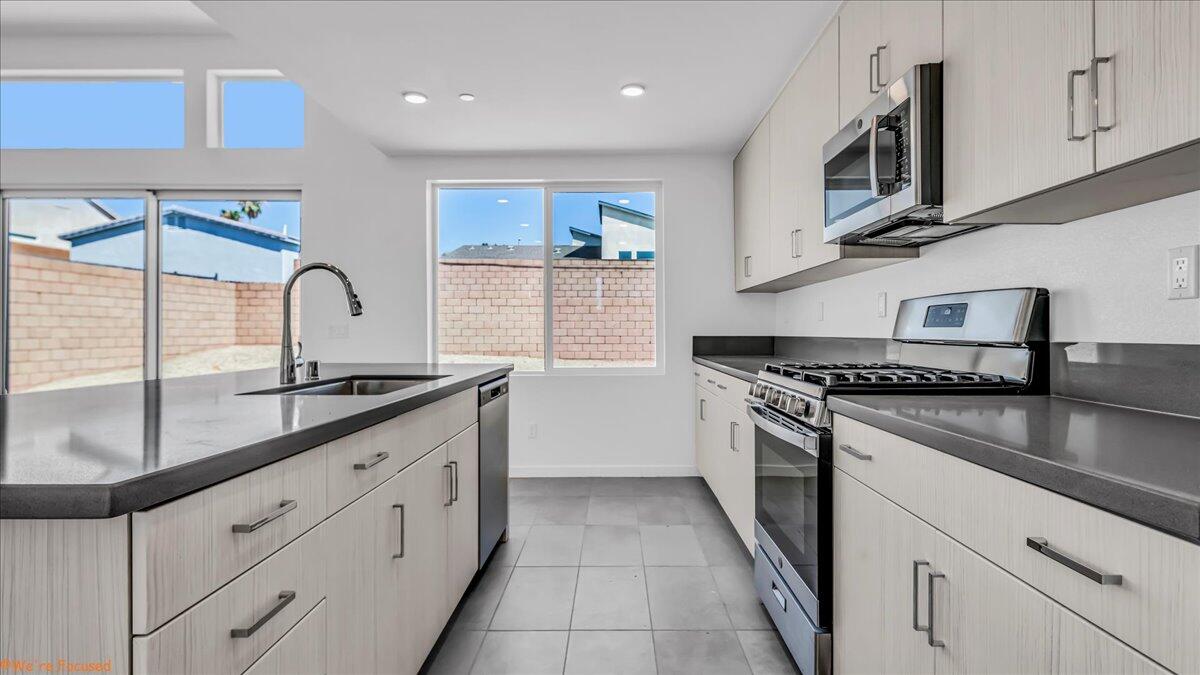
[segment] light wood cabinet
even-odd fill
[[[695,399],[695,446],[698,468],[748,550],[752,552],[754,548],[754,484],[755,476],[753,423],[745,412],[740,397],[736,406],[730,402],[735,396],[745,396],[745,386],[740,393],[730,393],[732,385],[726,385],[723,391],[715,386],[722,383],[716,376],[728,377],[709,369],[697,367],[701,382],[696,384]]]
[[[942,62],[943,58],[942,29],[942,0],[888,0],[880,2],[880,31],[882,48],[879,53],[878,80],[886,86],[900,77],[908,70],[917,64]],[[853,110],[850,115],[857,114]]]
[[[473,424],[450,440],[447,444],[447,459],[452,468],[453,490],[448,515],[448,558],[447,615],[451,614],[478,570],[479,551],[479,504],[478,495],[479,473],[479,424]]]
[[[326,590],[325,613],[329,627],[321,639],[327,646],[325,651],[336,672],[359,673],[377,673],[375,622],[376,618],[375,547],[376,529],[374,499],[373,493],[346,506],[325,524],[328,549],[330,555],[326,569]]]
[[[767,280],[769,274],[770,218],[770,119],[763,119],[734,161],[734,219],[735,289],[742,290]]]
[[[840,23],[839,72],[839,129],[853,120],[880,92],[912,66],[921,63],[942,61],[942,0],[851,0],[844,4],[838,18]]]
[[[444,444],[390,479],[373,494],[376,528],[375,546],[376,584],[375,624],[377,667],[382,672],[416,673],[436,640],[449,613],[446,601],[448,570],[448,523],[451,492],[451,468]]]
[[[1102,170],[1200,138],[1200,4],[1192,0],[1098,0],[1095,4],[1095,56],[1102,60],[1095,64],[1098,122],[1093,125],[1096,130],[1096,170]]]
[[[880,89],[877,66],[877,52],[882,44],[879,0],[847,0],[838,15],[839,29],[839,125],[839,129],[851,121],[877,96]]]
[[[944,4],[943,160],[944,216],[949,221],[1088,175],[1093,171],[1093,136],[1089,130],[1087,73],[1092,55],[1092,3],[1088,1],[1028,2],[947,0]],[[1074,102],[1074,116],[1068,115],[1072,95]]]
[[[342,663],[327,657],[325,638],[327,623],[326,610],[327,602],[319,604],[244,673],[244,675],[324,675],[330,671],[327,664],[334,664],[333,673],[370,673],[374,670],[358,670],[349,664]]]

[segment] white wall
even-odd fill
[[[328,361],[425,361],[429,352],[426,182],[437,179],[662,180],[662,218],[666,243],[660,254],[666,273],[663,373],[648,375],[522,375],[514,377],[512,403],[513,473],[565,475],[693,474],[690,339],[695,334],[769,334],[773,328],[776,300],[771,296],[738,296],[733,292],[731,163],[728,157],[703,156],[386,157],[309,98],[306,109],[306,147],[298,150],[218,150],[204,147],[204,70],[208,68],[273,68],[230,38],[6,38],[0,42],[0,66],[7,68],[178,68],[185,69],[187,132],[185,149],[157,151],[5,151],[0,154],[0,188],[301,188],[304,261],[325,260],[341,266],[353,280],[364,304],[364,316],[349,319],[338,286],[331,280],[309,275],[303,291],[302,329],[306,355]],[[330,326],[348,325],[349,339],[330,339]],[[539,425],[538,439],[527,439],[529,424]]]
[[[898,302],[903,298],[956,291],[1019,286],[1043,286],[1051,292],[1051,339],[1057,341],[1137,342],[1152,343],[1200,343],[1200,300],[1167,300],[1167,251],[1171,247],[1200,243],[1200,191],[1061,225],[1002,225],[921,248],[921,258],[779,294],[775,329],[778,335],[890,337]],[[879,291],[887,291],[888,316],[876,317],[876,298]],[[824,303],[824,320],[818,320],[819,303]]]

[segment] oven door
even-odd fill
[[[747,401],[747,411],[754,423],[756,532],[759,544],[783,577],[813,623],[820,628],[829,628],[832,609],[832,483],[831,436],[828,432],[815,429],[768,408],[759,401]]]

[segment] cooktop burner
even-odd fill
[[[829,388],[835,388],[848,385],[887,387],[891,385],[922,386],[940,386],[951,385],[962,386],[1003,384],[1005,380],[1000,375],[950,370],[893,363],[816,363],[787,362],[776,365],[767,365],[766,370],[798,381],[807,382]]]

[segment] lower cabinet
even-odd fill
[[[743,411],[729,402],[728,396],[720,396],[697,383],[695,395],[696,460],[698,468],[749,551],[754,551],[754,469],[753,424]]]
[[[834,630],[834,668],[837,673],[1168,673],[1147,658],[838,469],[834,481]]]
[[[447,459],[451,466],[452,482],[451,504],[448,510],[448,554],[447,615],[451,614],[478,570],[479,524],[479,451],[479,424],[474,424],[447,442]]]
[[[245,675],[324,675],[329,672],[327,657],[325,636],[327,621],[325,601],[319,604],[245,672]]]

